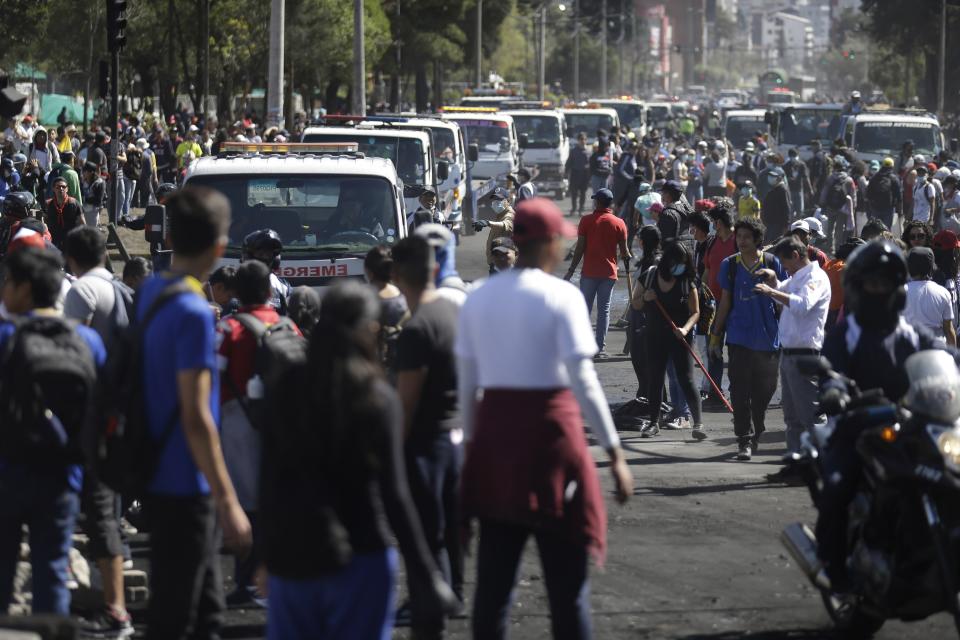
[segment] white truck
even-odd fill
[[[801,104],[778,105],[768,113],[768,121],[771,127],[772,148],[786,158],[790,148],[797,148],[800,158],[806,161],[813,156],[811,145],[812,140],[820,140],[824,148],[829,148],[835,137],[839,135],[842,105],[835,103],[799,103]]]
[[[756,131],[767,131],[769,127],[767,123],[767,112],[763,109],[752,109],[748,110],[732,110],[727,112],[723,124],[723,137],[730,142],[734,149],[742,150],[747,142],[754,138]]]
[[[889,111],[869,111],[845,117],[843,123],[843,138],[849,148],[853,149],[860,159],[868,163],[873,160],[881,161],[886,156],[896,157],[901,151],[905,142],[909,140],[913,143],[914,154],[921,154],[929,159],[939,154],[944,148],[944,138],[937,117],[933,114],[917,111]]]
[[[437,191],[439,183],[448,178],[444,164],[437,165],[434,160],[435,156],[430,133],[420,130],[399,129],[387,123],[366,120],[358,117],[356,121],[342,119],[338,120],[344,125],[353,124],[353,126],[311,126],[306,128],[302,137],[303,143],[357,143],[359,151],[367,156],[382,158],[392,161],[404,185],[404,203],[407,214],[419,208],[419,196],[425,186]]]
[[[243,239],[253,231],[269,228],[277,232],[283,241],[282,261],[277,274],[294,286],[324,287],[339,278],[364,278],[363,260],[367,252],[376,245],[392,245],[408,234],[402,199],[403,184],[390,160],[372,157],[353,151],[334,151],[327,145],[265,145],[247,145],[249,150],[232,155],[205,156],[192,163],[188,169],[184,184],[207,186],[224,194],[230,202],[232,215],[228,246],[223,264],[239,263]]]
[[[647,131],[646,109],[644,103],[639,100],[627,97],[622,97],[615,99],[599,99],[592,101],[606,108],[612,108],[617,111],[620,123],[629,127],[639,140],[646,135]]]
[[[565,108],[561,109],[567,123],[567,135],[571,149],[577,142],[578,135],[582,132],[586,135],[588,146],[597,142],[597,130],[603,130],[609,133],[614,127],[619,127],[620,123],[619,116],[616,110],[612,108],[604,108],[597,105],[585,107]]]
[[[535,176],[533,180],[540,196],[552,195],[556,199],[566,198],[569,184],[564,172],[570,151],[566,130],[567,126],[564,114],[556,110],[529,109],[503,111],[512,117],[521,140],[526,135],[523,157],[524,165],[534,170]]]
[[[521,166],[522,149],[514,120],[511,116],[491,108],[444,107],[443,119],[455,123],[460,127],[467,145],[478,145],[478,158],[471,168],[471,178],[474,182],[494,180],[498,186],[509,187],[507,176],[515,174]]]

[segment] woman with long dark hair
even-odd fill
[[[693,437],[699,441],[707,437],[702,428],[701,399],[694,382],[692,357],[688,347],[692,344],[693,332],[700,314],[698,292],[694,282],[696,276],[691,254],[683,244],[675,242],[666,245],[657,265],[647,270],[639,280],[634,290],[633,307],[639,311],[646,311],[645,337],[649,411],[649,423],[641,431],[641,437],[650,437],[659,434],[661,405],[668,358],[674,366],[677,377],[693,418]]]
[[[263,433],[262,503],[264,560],[269,574],[268,639],[287,640],[325,638],[390,639],[398,563],[390,529],[395,533],[412,579],[426,583],[424,608],[448,612],[456,601],[430,556],[410,497],[403,462],[401,406],[397,395],[385,381],[378,359],[379,304],[373,291],[357,283],[334,285],[324,296],[317,325],[310,340],[307,362],[288,371],[272,398],[275,420]]]
[[[645,313],[632,307],[628,332],[628,338],[631,360],[638,383],[636,397],[646,397],[647,391],[647,376],[646,345],[644,335],[646,324]],[[661,235],[657,227],[649,225],[641,228],[639,234],[642,254],[638,262],[635,279],[639,283],[640,276],[650,268],[656,265],[660,257],[660,251]]]

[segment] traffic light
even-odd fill
[[[844,50],[840,53],[844,59],[853,60],[856,58],[856,52],[852,50]]]
[[[113,54],[120,51],[124,48],[126,41],[126,37],[124,31],[127,23],[126,16],[127,0],[106,0],[107,6],[107,40],[108,48]]]

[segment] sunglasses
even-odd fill
[[[926,238],[926,234],[922,233],[914,233],[907,236],[911,240],[925,240]]]

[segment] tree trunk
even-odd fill
[[[444,102],[443,93],[443,82],[444,70],[442,62],[438,60],[433,62],[433,70],[434,74],[433,81],[433,111],[438,112],[439,108],[443,106]]]
[[[328,115],[329,114],[333,114],[338,112],[340,108],[339,101],[337,95],[341,84],[339,79],[331,78],[327,84],[325,91],[325,102]]]

